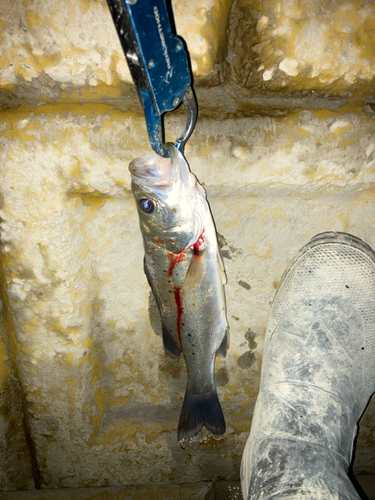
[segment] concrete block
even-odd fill
[[[334,0],[328,3],[323,0],[300,3],[290,0],[281,2],[240,0],[233,11],[230,28],[229,58],[233,77],[241,85],[263,92],[283,92],[285,96],[295,92],[318,92],[326,96],[333,95],[354,96],[370,94],[375,72],[373,63],[374,57],[374,44],[375,8],[371,2],[343,2]]]
[[[132,85],[132,81],[125,58],[106,1],[102,0],[91,2],[87,0],[53,0],[47,3],[41,0],[7,2],[6,0],[0,0],[0,25],[1,29],[0,46],[0,89],[7,90],[13,95],[33,100],[66,98],[78,91],[81,97],[100,98],[118,97],[124,93],[124,89],[129,92],[127,84]],[[188,3],[175,2],[174,8],[177,31],[187,42],[195,78],[197,82],[218,83],[217,65],[223,61],[226,54],[226,33],[232,0],[225,0],[219,3],[209,0],[195,0]]]

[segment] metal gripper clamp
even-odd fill
[[[164,148],[162,115],[168,111],[172,111],[182,103],[187,107],[187,122],[185,130],[181,137],[176,140],[176,146],[183,153],[185,144],[193,131],[197,116],[197,103],[192,87],[191,75],[186,52],[182,40],[172,33],[171,25],[165,0],[107,0],[126,58],[144,110],[149,137],[153,150],[161,156],[167,157],[170,153]]]

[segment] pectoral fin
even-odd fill
[[[201,281],[202,277],[203,267],[203,261],[206,251],[204,247],[198,251],[192,251],[192,255],[188,270],[186,274],[185,282],[187,286],[191,286],[197,284]]]
[[[177,345],[165,326],[164,327],[164,323],[162,326],[163,342],[165,353],[174,358],[179,358],[181,354],[181,350]]]

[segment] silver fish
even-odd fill
[[[144,156],[134,160],[129,167],[132,177],[132,190],[137,206],[145,250],[144,269],[158,306],[162,321],[163,341],[165,352],[172,357],[179,357],[183,353],[187,367],[188,381],[178,427],[178,441],[187,440],[197,435],[204,425],[214,435],[225,434],[225,420],[217,394],[214,377],[215,354],[225,357],[229,344],[229,335],[224,288],[226,281],[224,266],[217,239],[215,227],[204,190],[190,170],[183,156],[172,143],[166,145],[170,153],[170,158],[163,158],[157,155]]]

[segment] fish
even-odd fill
[[[216,355],[225,358],[230,342],[224,286],[227,280],[223,259],[221,254],[214,222],[204,189],[190,169],[182,153],[170,142],[165,145],[171,156],[165,159],[156,154],[143,156],[132,161],[129,166],[132,180],[131,185],[137,208],[144,247],[144,270],[158,307],[162,324],[162,336],[165,353],[174,358],[179,358],[183,353],[187,371],[187,385],[178,425],[177,438],[180,443],[194,438],[205,426],[214,436],[224,435],[227,427],[215,384],[214,371]]]

